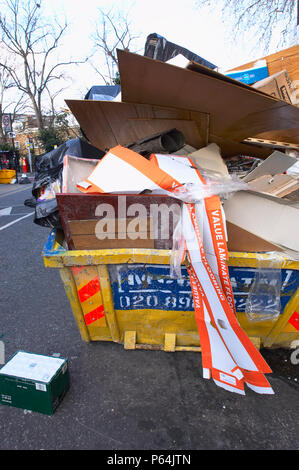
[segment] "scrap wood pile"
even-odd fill
[[[294,123],[299,122],[299,108],[193,61],[182,67],[123,51],[118,51],[121,86],[121,100],[66,100],[67,104],[79,123],[89,143],[76,139],[73,149],[66,145],[41,158],[33,191],[36,202],[36,224],[64,229],[66,249],[134,248],[167,249],[171,251],[171,275],[179,277],[181,263],[187,264],[193,296],[195,316],[200,338],[204,379],[212,377],[218,386],[244,395],[244,383],[258,393],[269,394],[274,393],[264,374],[272,371],[237,321],[234,298],[227,265],[230,251],[261,253],[273,252],[299,260],[298,173],[289,169],[297,166],[297,143],[266,143],[257,137],[261,133],[283,128],[286,138],[288,125],[294,131]],[[163,238],[163,218],[152,220],[150,205],[154,203],[179,206],[179,216],[168,238]],[[136,212],[120,214],[118,196],[124,196],[133,204],[142,204],[146,211],[138,217],[139,238],[132,236]],[[242,157],[255,159],[243,179],[229,172],[229,162]],[[106,210],[106,227],[100,235],[95,229],[105,213],[96,211],[100,203],[112,206],[118,223],[110,225]],[[108,237],[111,226],[117,236]],[[149,237],[153,222],[155,238]]]

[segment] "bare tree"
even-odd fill
[[[25,94],[21,92],[16,93],[12,92],[14,87],[14,84],[11,79],[9,72],[4,68],[0,66],[0,142],[3,143],[6,141],[6,136],[3,130],[2,124],[2,120],[3,114],[10,113],[11,117],[11,122],[13,123],[15,119],[17,114],[24,112],[28,107],[28,100]],[[5,60],[6,65],[8,65],[8,59]]]
[[[5,111],[4,98],[5,100],[5,94],[10,87],[11,89],[11,84],[10,77],[7,71],[2,67],[0,67],[0,121],[0,143],[4,143],[6,139],[5,140],[5,136],[2,125],[2,117]]]
[[[43,109],[44,101],[48,94],[49,87],[54,82],[64,79],[63,67],[73,64],[81,63],[86,61],[57,61],[55,54],[62,38],[67,29],[68,25],[66,21],[61,25],[55,20],[48,21],[42,13],[42,0],[37,3],[35,0],[2,0],[0,15],[0,32],[3,45],[8,53],[16,57],[17,66],[10,66],[0,59],[0,64],[9,75],[13,86],[29,98],[37,120],[39,130],[44,128]]]
[[[271,40],[274,40],[274,36],[279,29],[279,39],[275,39],[277,48],[285,46],[293,42],[295,36],[294,32],[297,24],[297,0],[221,0],[222,13],[225,21],[231,24],[232,30],[235,38],[254,28],[256,41],[253,47],[257,44],[262,45],[264,52],[268,52],[271,44]],[[219,5],[218,0],[195,0],[197,6],[208,5],[213,8]]]
[[[99,49],[102,54],[103,62],[100,66],[93,64],[92,65],[95,70],[103,79],[106,85],[114,84],[118,74],[117,49],[128,50],[128,51],[135,47],[135,42],[140,36],[132,34],[132,27],[129,18],[129,14],[122,11],[117,11],[110,9],[107,13],[103,9],[99,9],[100,19],[96,24],[96,30],[92,37],[95,49]]]

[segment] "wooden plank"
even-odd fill
[[[243,144],[248,144],[259,145],[265,147],[269,147],[275,149],[291,149],[299,151],[299,145],[292,143],[283,142],[275,140],[270,140],[259,138],[248,138],[243,141],[245,143]],[[299,135],[298,133],[298,137],[299,139]]]
[[[163,249],[171,249],[174,225],[173,220],[181,214],[182,202],[169,196],[146,194],[139,195],[87,194],[75,194],[59,193],[57,196],[57,201],[61,222],[69,250],[75,249],[71,224],[74,221],[87,221],[92,225],[88,228],[89,234],[94,229],[92,224],[98,222],[105,214],[99,216],[97,210],[102,203],[108,205],[116,219],[126,217],[130,208],[134,204],[140,204],[144,212],[144,216],[148,218],[153,218],[153,225],[155,232],[154,245],[150,243],[150,248]],[[165,235],[161,230],[164,226],[165,220],[162,221],[162,216],[158,209],[168,208],[170,212],[169,219],[169,233]],[[85,247],[81,249],[93,249],[85,245],[92,240],[82,239],[79,244]],[[84,232],[85,228],[78,234],[79,227],[75,224],[76,235],[85,236]],[[142,218],[143,214],[136,214],[137,218]],[[117,249],[125,246],[116,246]]]
[[[110,233],[103,232],[99,233],[100,229],[99,226],[97,229],[98,220],[77,220],[69,221],[70,232],[74,245],[74,249],[103,249],[126,248],[155,248],[155,240],[151,236],[151,219],[146,219],[141,222],[141,226],[146,226],[147,230],[145,231],[138,231],[139,238],[133,238],[136,237],[135,232],[130,232],[130,227],[129,225],[133,218],[129,218],[125,219],[115,219],[115,231]],[[122,231],[125,227],[126,231]]]
[[[299,186],[299,182],[291,176],[284,174],[278,174],[274,176],[268,175],[264,175],[257,178],[249,182],[248,183],[251,190],[267,193],[278,197],[282,197],[287,194],[288,194],[294,190]]]
[[[72,235],[73,243],[75,249],[82,250],[102,249],[129,248],[155,248],[155,240],[149,238],[147,239],[139,239],[133,240],[128,238],[124,239],[106,239],[102,240],[98,239],[95,235]]]
[[[91,235],[96,233],[96,227],[99,221],[104,219],[89,220],[70,220],[69,223],[72,235]],[[122,238],[120,235],[124,233],[130,233],[128,226],[134,219],[133,217],[128,217],[124,219],[118,219],[120,218],[115,219],[115,230],[114,234],[116,238]],[[146,225],[147,229],[144,233],[147,235],[150,235],[151,222],[151,218],[145,219],[140,218],[142,227]],[[109,219],[105,218],[105,222],[106,219],[109,227]]]

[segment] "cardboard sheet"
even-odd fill
[[[88,177],[99,161],[94,159],[87,159],[66,155],[64,158],[64,162],[62,178],[62,193],[80,193],[76,185],[81,181]]]
[[[231,70],[243,70],[253,66],[257,60],[266,60],[270,76],[286,69],[290,78],[292,82],[299,80],[299,45],[297,45],[284,49],[249,63],[244,64]]]
[[[266,93],[281,99],[292,104],[297,104],[297,100],[294,92],[294,88],[290,79],[287,70],[282,70],[284,71],[279,72],[252,85],[254,89],[258,89]]]
[[[190,154],[190,156],[193,162],[197,165],[199,169],[202,169],[218,173],[224,177],[229,177],[228,169],[221,156],[220,149],[214,142],[206,147],[196,151]]]
[[[299,98],[299,85],[298,87],[299,79],[299,45],[297,45],[284,49],[249,63],[244,64],[231,70],[243,70],[249,67],[252,67],[257,60],[265,59],[267,63],[269,74],[272,75],[282,71],[287,70],[289,76],[296,90],[295,94],[297,99]],[[266,133],[258,134],[258,136],[265,139],[282,141],[286,142],[299,143],[299,126],[291,133],[288,131],[273,131]]]

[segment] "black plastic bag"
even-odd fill
[[[151,33],[153,34],[148,35],[146,40],[145,47],[144,55],[153,59],[163,61],[161,62],[166,62],[180,54],[182,55],[190,61],[194,61],[211,69],[215,69],[217,66],[213,64],[187,49],[168,41],[162,36],[156,33]]]
[[[51,187],[52,184],[62,187],[62,173],[64,156],[69,155],[83,158],[96,159],[101,159],[106,153],[79,138],[75,138],[64,143],[52,151],[42,155],[36,159],[35,166],[35,177],[32,190],[33,198],[24,202],[24,204],[35,208],[35,212],[34,223],[41,226],[53,228],[61,228],[61,226],[57,204],[56,197],[40,200],[41,193]]]

